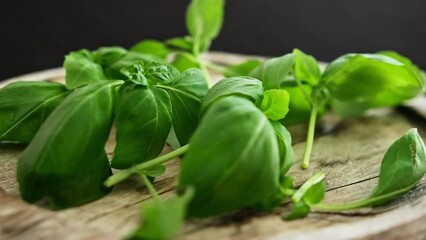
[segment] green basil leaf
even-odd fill
[[[156,165],[150,168],[146,169],[142,171],[139,171],[138,174],[143,175],[145,175],[149,177],[154,178],[164,174],[166,170],[166,168],[165,166],[160,164],[161,165]]]
[[[277,58],[273,58],[264,62],[264,63],[251,72],[251,76],[260,80],[263,82],[263,86],[265,90],[274,89],[280,89],[281,84],[289,73],[294,63],[294,54],[287,54]]]
[[[72,93],[52,112],[35,136],[31,143],[22,154],[18,162],[17,173],[21,196],[25,200],[32,203],[45,198],[49,199],[53,209],[61,209],[76,206],[99,199],[108,193],[111,189],[104,187],[103,183],[111,174],[108,158],[105,152],[104,147],[109,135],[113,119],[115,87],[122,81],[113,81],[93,84],[77,89]]]
[[[122,169],[128,168],[134,165],[156,157],[160,154],[164,147],[166,139],[170,131],[171,125],[171,105],[170,98],[166,91],[154,87],[150,88],[130,84],[121,87],[117,103],[117,109],[115,123],[117,130],[116,136],[117,144],[115,148],[115,153],[111,165],[113,168]]]
[[[187,10],[186,17],[186,21],[187,29],[191,36],[197,41],[201,44],[205,44],[216,38],[220,31],[222,26],[224,14],[224,8],[225,0],[192,0]]]
[[[189,216],[198,217],[210,216],[232,210],[252,206],[276,193],[279,186],[279,158],[278,147],[274,131],[268,120],[260,110],[249,100],[235,96],[231,96],[215,101],[203,117],[199,126],[190,141],[190,148],[184,157],[179,182],[179,189],[184,189],[188,186],[195,186],[195,196],[189,205],[188,212]]]
[[[172,124],[176,135],[181,145],[184,145],[188,143],[190,137],[198,125],[198,120],[200,112],[201,102],[208,90],[207,84],[203,74],[199,69],[190,69],[189,70],[182,72],[176,80],[168,84],[157,84],[156,87],[166,90],[170,96],[172,107]]]
[[[290,132],[282,125],[278,122],[274,121],[270,121],[271,124],[274,129],[279,149],[280,157],[280,163],[281,175],[283,176],[286,174],[293,164],[295,157],[294,152],[292,146],[292,138]]]
[[[144,54],[149,54],[162,59],[165,60],[167,56],[170,51],[165,45],[165,44],[161,42],[156,40],[149,39],[140,42],[136,44],[129,49],[129,51],[138,52]]]
[[[294,85],[290,85],[282,86],[282,88],[286,90],[290,94],[289,105],[289,111],[286,115],[282,122],[284,125],[288,125],[308,122],[311,112],[312,108],[310,102],[304,93],[311,96],[312,92],[312,87],[306,84],[299,86],[295,83]]]
[[[308,83],[309,85],[313,86],[317,85],[321,77],[321,71],[318,64],[316,60],[313,56],[305,54],[305,53],[298,49],[294,49],[293,52],[294,60],[293,73],[294,75],[299,81]]]
[[[292,207],[291,212],[288,214],[284,214],[282,218],[283,218],[283,220],[289,221],[298,219],[306,217],[310,212],[311,210],[309,205],[302,201],[292,205]]]
[[[177,69],[170,65],[158,62],[151,62],[145,66],[145,75],[149,81],[150,80],[153,84],[167,84],[172,82],[177,79],[177,78],[180,74],[180,73]]]
[[[183,195],[174,197],[163,202],[155,199],[145,203],[143,203],[141,211],[142,225],[128,238],[134,240],[150,240],[148,239],[157,240],[167,240],[175,238],[179,233],[183,225],[184,220],[188,203],[191,199],[194,193],[193,189],[188,188]]]
[[[168,46],[184,50],[189,51],[189,52],[193,50],[193,40],[191,36],[186,36],[184,37],[178,37],[166,40],[165,42]]]
[[[317,188],[321,189],[322,188],[320,184],[324,180],[325,174],[321,172],[319,172],[313,176],[309,179],[296,191],[292,197],[292,199],[293,203],[297,203],[303,200],[303,201],[307,202],[306,197],[311,200],[315,202],[319,202],[322,198],[324,195],[323,193],[321,199],[310,196],[309,195],[309,191],[313,188]],[[316,192],[318,191],[313,191]]]
[[[182,72],[189,69],[194,68],[200,68],[200,66],[198,60],[192,55],[188,53],[180,52],[178,53],[177,53],[173,62],[172,61],[172,66],[173,66]]]
[[[282,89],[270,89],[272,90],[267,90],[264,92],[264,96],[261,103],[261,109],[268,118],[274,121],[276,121],[284,118],[288,112],[289,110],[289,106],[288,108],[290,98],[289,94],[286,90]]]
[[[262,84],[259,80],[249,77],[234,77],[224,79],[215,84],[208,92],[203,101],[202,106],[202,112],[206,111],[209,106],[220,98],[228,96],[238,96],[246,98],[255,103],[260,102],[263,95],[263,89]]]
[[[322,78],[322,84],[327,87],[330,92],[331,96],[340,101],[355,102],[361,102],[369,107],[374,107],[393,106],[413,97],[420,93],[423,88],[422,82],[418,74],[413,73],[412,68],[401,62],[393,58],[387,56],[376,54],[347,54],[332,62],[325,71]]]
[[[131,65],[127,67],[122,68],[120,71],[126,78],[125,80],[129,80],[135,84],[143,86],[148,86],[148,81],[145,75],[144,62],[140,61],[136,61]]]
[[[259,60],[248,60],[234,65],[230,65],[226,67],[224,74],[224,76],[228,78],[232,77],[243,76],[249,76],[251,72],[262,64],[263,63]]]
[[[84,49],[78,51],[69,53],[65,58],[64,66],[66,73],[65,81],[66,79],[66,85],[68,89],[73,89],[89,84],[98,82],[107,78],[104,75],[103,70],[100,64],[94,62],[94,58],[90,51]]]
[[[125,68],[132,65],[133,63],[137,61],[141,61],[147,64],[150,63],[154,61],[158,62],[162,62],[165,60],[162,60],[162,59],[149,54],[145,54],[137,52],[133,52],[129,51],[121,58],[108,66],[104,68],[105,75],[110,79],[125,79],[126,77],[121,71],[121,69]]]
[[[124,56],[127,54],[127,50],[121,47],[102,47],[93,52],[93,57],[95,62],[99,64],[104,68],[109,66],[119,60]]]
[[[68,92],[64,85],[56,83],[46,82],[28,82],[23,81],[10,84],[0,90],[0,141],[17,141],[23,143],[29,143],[37,132],[41,125],[50,114],[63,100],[67,96]]]
[[[378,199],[371,203],[373,205],[381,205],[393,200],[411,190],[422,178],[426,171],[426,149],[423,141],[415,129],[411,129],[403,136],[391,145],[391,146],[387,151],[382,161],[378,184],[369,199]]]

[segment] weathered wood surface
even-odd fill
[[[364,239],[426,239],[426,233],[426,198],[425,193],[426,181],[422,181],[417,187],[403,198],[384,207],[336,214],[315,211],[307,218],[290,222],[283,222],[280,218],[281,213],[288,208],[288,204],[284,204],[272,213],[257,213],[249,211],[240,211],[215,218],[188,220],[181,236],[182,239]],[[0,148],[0,239],[120,239],[131,231],[139,221],[139,204],[149,198],[147,191],[135,178],[117,185],[110,195],[100,200],[77,208],[54,212],[20,201],[15,172],[16,162],[24,146],[2,144]],[[295,177],[295,182],[299,185],[319,170],[326,172],[327,185],[326,202],[344,202],[368,196],[376,184],[381,158],[391,143],[412,127],[417,127],[422,136],[426,138],[426,123],[425,98],[419,98],[416,102],[408,104],[406,108],[395,110],[387,110],[371,113],[359,119],[340,121],[333,120],[334,130],[325,134],[318,134],[314,144],[311,166],[306,172],[299,169],[299,162],[290,170],[290,174]],[[167,172],[155,182],[155,186],[164,197],[172,196],[176,182],[176,178],[179,168],[179,159],[168,163]],[[59,69],[33,76],[38,80],[62,80],[64,71]],[[242,60],[244,56],[221,54],[214,54],[209,57],[225,64]],[[296,129],[294,149],[300,160],[304,146],[303,135]],[[114,138],[112,137],[106,147],[109,154],[113,154]],[[31,79],[32,75],[26,75],[23,79]]]

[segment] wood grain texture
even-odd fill
[[[408,239],[426,239],[426,227],[423,223],[426,218],[426,181],[422,180],[414,190],[399,200],[380,208],[366,209],[335,214],[315,211],[307,218],[289,222],[283,222],[280,217],[282,213],[289,210],[288,202],[272,212],[262,213],[244,210],[206,219],[196,219],[188,220],[180,237],[182,239],[242,239]],[[407,107],[421,117],[415,119],[404,110],[396,111],[388,109],[371,112],[361,118],[341,121],[332,116],[326,116],[325,123],[330,125],[325,132],[319,132],[315,140],[310,169],[303,171],[299,168],[300,160],[304,147],[303,141],[305,129],[304,125],[292,128],[295,140],[294,149],[298,160],[290,171],[298,186],[319,170],[325,171],[327,190],[325,202],[345,202],[368,196],[376,184],[381,160],[389,145],[412,127],[417,127],[422,136],[426,138],[425,111],[422,104],[411,103]],[[20,201],[15,171],[17,159],[25,146],[7,144],[1,144],[0,152],[0,239],[120,239],[131,231],[139,222],[139,204],[149,198],[147,191],[137,179],[131,179],[117,185],[109,195],[95,202],[75,208],[54,212]],[[179,167],[179,158],[167,164],[167,173],[156,180],[155,186],[164,198],[173,196]],[[248,57],[220,53],[208,56],[223,64],[238,62]],[[63,70],[56,70],[36,75],[36,79],[52,79],[59,82],[63,77]],[[114,131],[106,147],[109,156],[112,156],[114,147]],[[32,77],[28,74],[26,80]],[[216,81],[221,77],[215,76]],[[167,147],[163,151],[170,151]]]

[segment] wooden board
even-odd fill
[[[185,239],[328,239],[422,239],[426,238],[426,225],[422,223],[426,218],[426,181],[422,180],[416,188],[404,197],[384,207],[334,214],[315,211],[307,218],[289,222],[282,221],[279,215],[289,207],[287,202],[273,212],[261,213],[244,210],[212,218],[191,220],[187,222],[180,238]],[[390,144],[412,127],[417,127],[422,137],[426,137],[426,124],[425,98],[423,97],[398,110],[388,109],[372,112],[361,118],[352,120],[338,121],[332,116],[327,116],[324,121],[333,127],[332,131],[316,135],[310,169],[303,171],[299,168],[301,155],[304,148],[304,125],[293,128],[295,142],[294,147],[298,160],[290,171],[298,186],[320,169],[326,173],[327,192],[325,202],[344,202],[368,196],[376,184],[381,158]],[[147,191],[137,179],[132,179],[116,186],[110,194],[101,200],[76,208],[55,212],[28,204],[20,200],[15,171],[17,159],[25,146],[4,144],[0,148],[0,239],[121,239],[139,223],[139,204],[149,198]],[[167,164],[167,172],[155,182],[155,186],[164,198],[172,196],[179,168],[179,160],[177,159]],[[64,72],[61,68],[49,71],[17,78],[11,81],[26,79],[63,81]],[[225,64],[242,61],[248,57],[221,53],[208,55],[213,60]],[[114,139],[112,136],[106,147],[108,154],[113,154]],[[215,76],[216,81],[221,76]]]

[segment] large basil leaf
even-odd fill
[[[189,69],[179,75],[176,80],[168,84],[157,84],[156,87],[166,90],[170,96],[172,107],[172,122],[175,133],[181,145],[188,143],[190,137],[194,131],[198,124],[201,102],[208,90],[208,88],[203,73],[197,69]]]
[[[191,54],[183,52],[178,52],[180,53],[176,53],[175,58],[172,63],[172,65],[180,71],[184,71],[189,69],[192,68],[200,68],[200,66],[198,60]]]
[[[10,84],[0,90],[0,141],[6,140],[9,141],[16,141],[24,143],[29,143],[32,139],[42,124],[49,115],[57,106],[67,96],[68,92],[64,85],[56,83],[46,82],[26,82],[25,81],[12,83]]]
[[[346,102],[354,102],[361,103],[369,107],[393,106],[413,97],[422,92],[423,84],[419,74],[416,74],[411,67],[393,58],[378,54],[347,54],[332,62],[325,71],[322,78],[321,83],[329,89],[331,95],[339,101]]]
[[[71,52],[65,57],[64,66],[66,73],[66,84],[67,88],[72,89],[89,84],[98,82],[106,78],[103,72],[102,66],[94,61],[94,58],[91,52],[85,49],[77,51]]]
[[[143,87],[132,84],[121,87],[117,105],[117,111],[115,120],[115,124],[117,129],[116,137],[117,143],[113,160],[111,164],[113,168],[122,169],[131,167],[131,166],[145,161],[154,158],[159,155],[164,147],[166,139],[171,129],[171,116],[172,112],[170,98],[166,91],[152,87],[152,88]]]
[[[190,141],[190,148],[182,161],[182,168],[179,183],[179,189],[184,189],[189,186],[195,186],[195,195],[188,207],[188,215],[200,217],[209,216],[240,208],[252,206],[275,193],[279,187],[280,160],[275,132],[268,120],[260,110],[249,100],[235,96],[230,96],[216,101],[209,109],[202,119],[199,126]]]
[[[110,189],[104,187],[103,182],[112,174],[104,147],[109,135],[113,118],[115,87],[122,81],[113,81],[87,85],[82,88],[77,89],[64,100],[51,114],[37,133],[31,143],[22,154],[18,162],[17,175],[22,198],[30,203],[46,198],[50,200],[52,208],[59,209],[80,205],[100,198],[108,193]]]
[[[246,98],[255,103],[260,102],[263,96],[263,91],[262,82],[256,79],[249,77],[234,77],[230,78],[227,78],[220,81],[211,88],[206,95],[202,104],[202,112],[206,111],[209,106],[220,98],[233,95],[242,97]]]
[[[276,89],[280,88],[281,83],[283,82],[291,70],[294,62],[294,54],[287,54],[277,58],[273,58],[266,61],[261,65],[251,72],[251,76],[260,80],[263,82],[263,87],[267,90],[272,89]]]
[[[188,8],[186,15],[186,23],[188,31],[193,37],[195,40],[195,42],[199,42],[202,45],[209,45],[209,42],[216,37],[219,33],[222,26],[224,13],[224,0],[192,0]]]
[[[99,64],[104,68],[107,67],[111,65],[120,59],[127,54],[127,50],[121,47],[102,47],[93,52],[93,57],[95,62]]]

